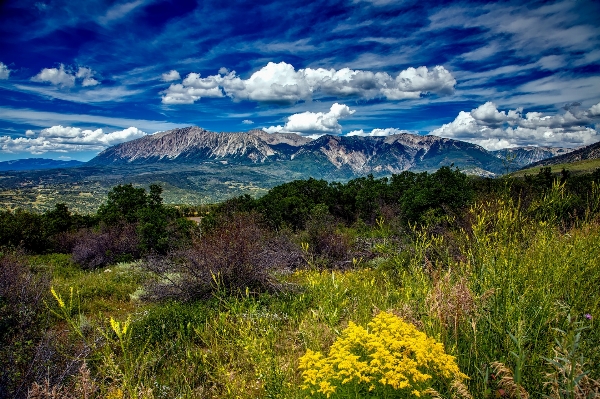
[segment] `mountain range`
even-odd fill
[[[84,164],[83,162],[72,160],[67,161],[39,158],[30,158],[28,159],[23,159],[0,162],[0,171],[9,171],[32,170],[38,170],[62,168],[66,168],[80,166]]]
[[[313,140],[309,138],[289,133],[267,133],[261,130],[236,133],[215,133],[196,127],[189,127],[147,136],[111,147],[102,152],[87,164],[95,166],[110,166],[160,164],[183,164],[188,165],[211,162],[226,164],[264,164],[276,162],[282,167],[305,172],[313,177],[334,179],[355,177],[371,173],[375,175],[387,175],[408,170],[435,170],[442,166],[453,164],[461,169],[474,174],[491,174],[502,173],[503,165],[499,157],[474,144],[433,136],[423,136],[408,134],[400,134],[381,137],[345,136],[325,135]]]
[[[326,135],[313,139],[290,133],[267,133],[261,130],[216,133],[197,127],[189,127],[158,133],[109,147],[84,165],[48,170],[0,171],[0,207],[9,208],[22,207],[44,211],[59,202],[65,202],[73,209],[82,212],[93,212],[104,199],[107,192],[115,185],[130,183],[142,186],[157,183],[164,187],[163,197],[167,203],[184,204],[213,203],[241,194],[260,196],[272,187],[292,180],[312,178],[342,181],[371,174],[379,178],[404,171],[433,171],[443,166],[455,166],[467,173],[483,176],[492,176],[515,170],[521,165],[570,150],[562,148],[529,147],[491,152],[475,144],[429,135],[402,134],[379,137]]]
[[[600,159],[600,142],[598,142],[593,144],[577,149],[565,154],[531,163],[531,164],[526,167],[548,166],[574,162],[592,159]]]
[[[519,169],[527,166],[533,163],[541,161],[550,158],[570,153],[575,150],[571,148],[557,147],[547,147],[541,146],[539,147],[529,146],[524,147],[508,148],[490,152],[499,158],[503,160],[505,165],[511,170]]]

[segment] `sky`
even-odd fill
[[[399,133],[428,134],[472,142],[490,150],[529,145],[573,148],[600,141],[600,1],[514,2],[353,0],[339,1],[246,1],[136,0],[132,1],[10,0],[0,3],[0,161],[24,158],[42,158],[88,160],[109,146],[157,132],[191,125],[222,133],[263,129],[268,132],[293,132],[314,138],[324,134],[382,136]]]

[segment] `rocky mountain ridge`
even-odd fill
[[[308,168],[319,177],[331,177],[338,174],[343,178],[373,173],[379,175],[397,173],[407,170],[434,170],[442,166],[453,164],[461,169],[497,173],[502,172],[502,161],[478,145],[430,135],[426,136],[403,134],[380,137],[346,136],[325,135],[313,140],[299,135],[288,133],[267,133],[261,130],[251,130],[247,132],[217,133],[193,126],[155,134],[111,147],[102,152],[87,164],[97,166],[139,165],[144,164],[167,163],[193,164],[211,162],[234,164],[259,164],[275,162],[290,163],[290,167]]]
[[[523,146],[525,147],[508,148],[490,152],[500,159],[504,161],[505,165],[512,170],[521,168],[530,164],[554,157],[569,153],[575,150],[575,148],[557,147],[549,147],[541,146],[537,147],[533,146]]]
[[[527,168],[541,166],[547,166],[561,164],[566,163],[570,163],[579,161],[593,159],[600,159],[600,142],[599,142],[583,147],[574,150],[568,153],[550,158],[538,161],[526,166]]]

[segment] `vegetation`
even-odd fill
[[[550,166],[552,173],[560,173],[563,169],[567,169],[571,172],[576,174],[581,173],[591,173],[600,167],[600,159],[589,159],[580,161],[568,163],[553,165]],[[511,175],[517,177],[521,177],[527,175],[534,175],[539,173],[545,166],[539,166],[521,170],[511,173]]]
[[[95,216],[78,216],[62,206],[43,214],[4,210],[0,216],[2,251],[0,259],[0,398],[176,398],[434,397],[493,398],[591,398],[600,396],[600,329],[596,320],[600,312],[600,171],[579,176],[565,171],[559,177],[546,170],[523,179],[469,179],[456,170],[444,168],[434,173],[405,173],[385,179],[367,177],[343,183],[329,183],[313,179],[280,185],[258,200],[245,195],[211,207],[176,209],[163,205],[159,186],[147,191],[130,186],[117,186]],[[183,213],[202,215],[201,230],[182,218]],[[86,247],[95,257],[81,256]]]

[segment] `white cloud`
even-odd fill
[[[85,130],[80,128],[57,125],[42,130],[37,137],[26,133],[27,137],[12,138],[8,136],[4,136],[0,137],[0,151],[9,153],[24,152],[28,152],[32,154],[42,154],[48,152],[96,151],[102,150],[109,146],[144,136],[146,133],[135,127],[130,127],[123,130],[108,133],[104,133],[103,129],[89,130]]]
[[[355,111],[350,109],[347,105],[334,103],[328,113],[318,112],[306,112],[294,114],[288,117],[288,120],[284,126],[272,126],[262,129],[269,133],[294,133],[306,135],[325,134],[341,134],[341,126],[338,120],[352,115]]]
[[[171,84],[169,88],[162,93],[166,93],[162,98],[162,103],[167,104],[191,104],[203,97],[217,98],[225,96],[219,86],[219,80],[222,79],[220,75],[210,76],[207,78],[201,78],[201,75],[197,73],[191,73],[183,80],[182,84]]]
[[[240,78],[235,71],[229,71],[225,68],[221,68],[218,74],[202,78],[196,73],[190,73],[181,84],[173,84],[163,92],[162,102],[168,104],[190,104],[203,97],[221,97],[224,93],[235,101],[247,100],[251,101],[289,104],[304,100],[309,101],[315,97],[357,97],[365,99],[384,98],[391,100],[398,100],[410,98],[418,98],[426,93],[449,94],[453,92],[456,81],[450,72],[442,66],[410,68],[400,72],[395,78],[385,72],[373,72],[344,68],[340,69],[308,68],[296,70],[293,65],[283,62],[277,63],[269,62],[266,66],[255,72],[247,79]]]
[[[4,63],[0,62],[0,80],[8,79],[11,71]]]
[[[394,128],[387,128],[383,129],[375,128],[370,133],[366,132],[362,129],[349,132],[346,136],[370,136],[368,137],[386,136],[400,134],[413,134],[415,133],[406,130],[402,130]]]
[[[82,85],[83,87],[94,86],[100,84],[100,82],[93,78],[94,73],[90,68],[80,67],[77,72],[76,77],[82,79]]]
[[[161,79],[163,81],[168,82],[178,80],[182,79],[181,78],[179,72],[175,70],[171,70],[171,71],[162,74]]]
[[[255,123],[251,120],[245,119],[247,120],[243,120],[242,123],[245,124],[253,124]]]
[[[440,94],[452,94],[456,81],[450,72],[442,66],[437,66],[429,70],[424,66],[415,69],[411,67],[399,73],[395,80],[396,86],[384,89],[383,92],[388,99],[418,98],[421,93],[430,92],[434,92]]]
[[[80,81],[80,84],[84,87],[95,86],[101,83],[92,76],[96,73],[89,68],[83,67],[79,67],[76,73],[68,69],[67,70],[63,64],[60,64],[59,68],[43,68],[38,74],[31,78],[31,81],[47,83],[64,88],[70,88],[76,85],[76,79]]]
[[[589,126],[599,114],[595,113],[600,110],[600,103],[593,106],[589,110],[580,111],[573,109],[567,110],[563,115],[548,115],[538,112],[529,112],[522,116],[522,109],[499,111],[493,102],[488,102],[469,112],[461,111],[453,122],[444,125],[429,133],[434,135],[468,141],[492,150],[510,147],[530,145],[557,146],[572,147],[591,144],[600,140],[600,133]]]
[[[35,132],[32,130],[26,130],[25,134],[27,138],[28,137],[32,137],[35,136]]]
[[[62,63],[59,68],[45,68],[39,73],[35,76],[31,78],[32,81],[39,82],[45,82],[50,83],[57,86],[69,88],[75,86],[75,77],[70,71],[66,71],[64,66]]]

